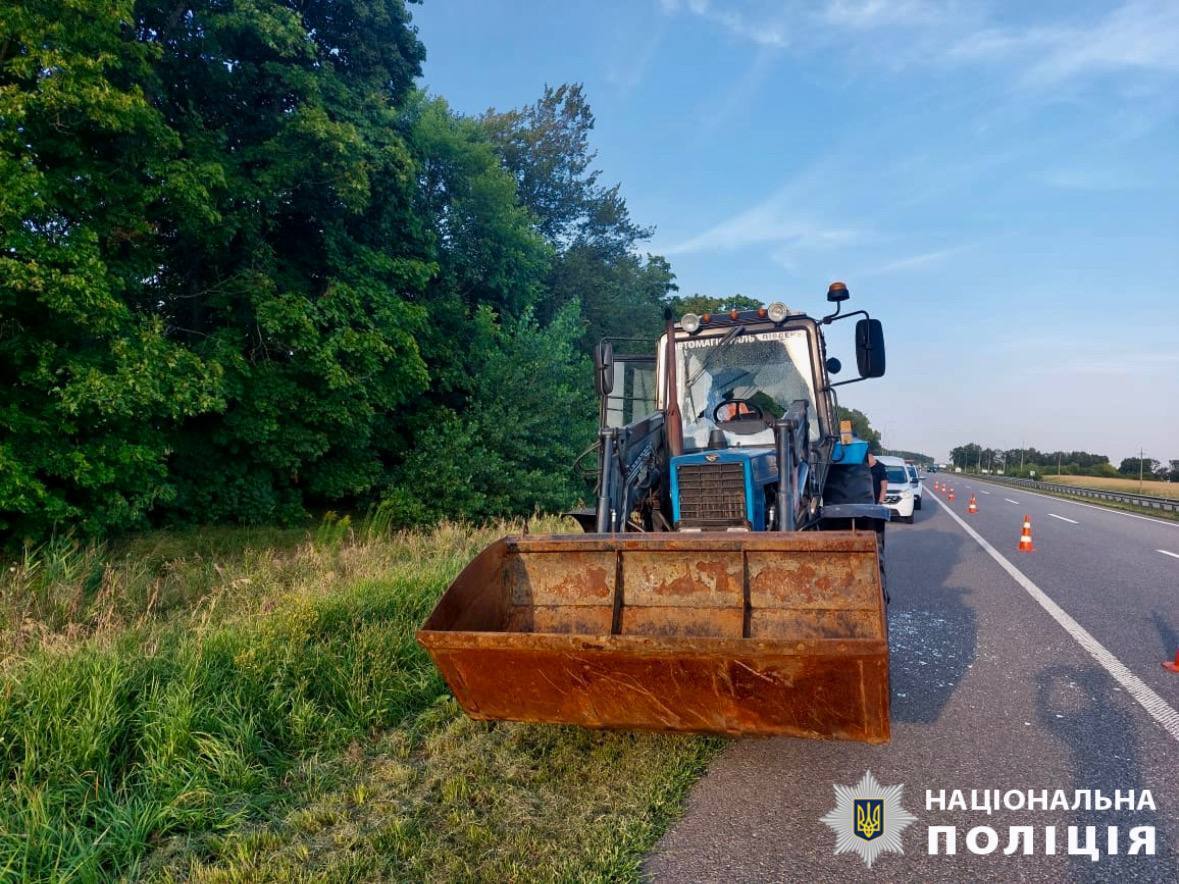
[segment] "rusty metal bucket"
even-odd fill
[[[889,740],[889,685],[887,629],[874,532],[807,532],[803,533],[701,533],[506,537],[487,548],[455,579],[417,635],[466,712],[474,718],[748,735],[774,734],[880,742]]]

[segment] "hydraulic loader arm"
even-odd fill
[[[631,513],[649,491],[661,483],[666,467],[665,414],[656,412],[620,428],[603,427],[599,432],[599,471],[595,529],[597,533],[612,533],[626,530]]]

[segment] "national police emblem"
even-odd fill
[[[883,800],[874,798],[854,799],[854,832],[858,837],[869,841],[880,836],[883,832]]]
[[[902,807],[903,784],[884,787],[868,771],[856,786],[835,785],[836,807],[821,820],[836,833],[835,853],[856,852],[869,868],[883,852],[903,853],[901,832],[917,819]]]

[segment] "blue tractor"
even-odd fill
[[[864,443],[838,417],[836,387],[885,374],[882,326],[864,311],[843,313],[848,287],[834,282],[827,292],[834,311],[817,319],[775,302],[763,308],[669,317],[663,339],[646,351],[627,341],[603,341],[595,350],[595,381],[600,403],[595,508],[575,514],[585,534],[505,537],[481,553],[448,590],[419,634],[465,710],[479,718],[746,734],[776,734],[882,742],[889,737],[888,643],[883,572],[883,529],[890,512],[877,502]],[[858,377],[833,383],[842,365],[827,354],[823,329],[853,317]]]

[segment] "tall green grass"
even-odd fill
[[[636,874],[639,857],[714,744],[703,741],[474,726],[451,706],[437,706],[446,688],[413,638],[414,630],[460,567],[505,527],[444,526],[428,534],[391,534],[375,519],[356,530],[346,519],[329,518],[314,532],[216,531],[150,535],[114,550],[58,542],[7,564],[0,583],[0,879],[91,880],[140,875],[241,880],[297,876],[309,861],[330,877],[349,867],[360,877],[436,878],[431,869],[449,869],[458,877],[492,879],[528,871],[527,855],[551,855],[550,872],[557,877],[605,849],[602,831],[622,826],[633,835],[615,844],[603,875]],[[371,818],[364,852],[343,852],[309,833],[303,814],[378,792],[408,828],[395,831]],[[557,825],[545,802],[575,801],[585,789],[605,789],[629,768],[627,781],[575,830]],[[476,784],[467,788],[450,768],[474,763],[468,749],[480,744],[495,761],[479,766]],[[274,848],[254,849],[282,831],[281,843],[302,846],[270,866]],[[373,781],[371,771],[405,767],[414,775]],[[484,842],[496,832],[513,834],[497,852]],[[516,796],[507,805],[493,798],[499,793]]]

